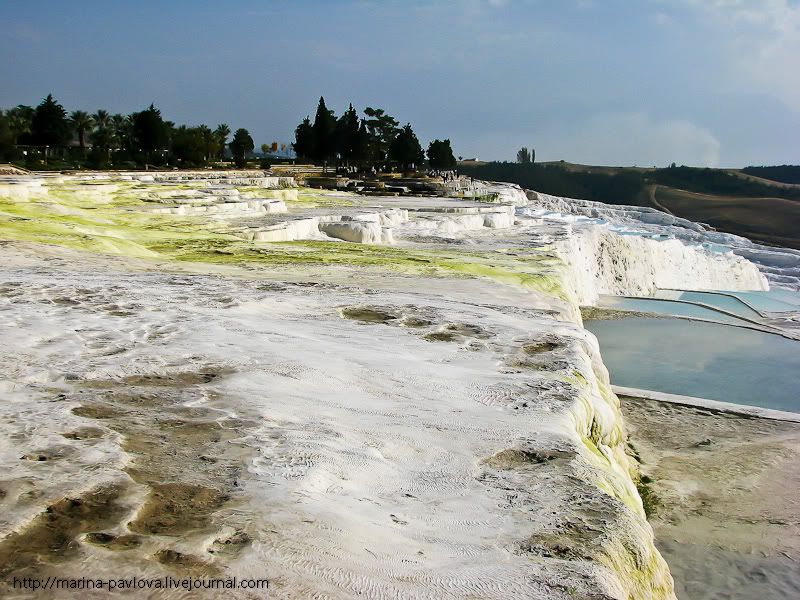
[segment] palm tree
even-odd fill
[[[215,138],[214,134],[209,127],[203,124],[197,127],[197,129],[201,135],[203,140],[204,146],[204,160],[207,161],[211,158],[212,154],[212,149],[215,149]]]
[[[92,116],[95,126],[99,129],[103,129],[108,127],[110,123],[110,116],[108,111],[102,109],[98,109],[96,113]]]
[[[92,117],[95,127],[94,131],[89,135],[93,146],[105,150],[108,158],[110,159],[110,150],[113,140],[113,133],[110,128],[111,122],[111,117],[107,111],[99,109]]]
[[[71,125],[78,135],[79,143],[82,154],[85,154],[85,135],[88,130],[91,130],[93,123],[92,117],[84,111],[73,111],[70,116]]]
[[[124,147],[127,140],[130,129],[130,118],[120,114],[115,114],[110,117],[111,126],[113,133],[113,137],[117,148],[121,148]]]
[[[232,133],[228,125],[223,123],[223,124],[218,125],[214,132],[216,138],[219,145],[218,158],[222,158],[224,154],[224,150],[226,146],[228,136]]]
[[[15,146],[18,142],[18,138],[23,135],[31,133],[31,126],[34,110],[31,106],[19,105],[14,108],[10,109],[5,113],[12,133],[12,140]]]

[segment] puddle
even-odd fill
[[[178,535],[194,530],[208,527],[212,513],[219,509],[228,500],[227,496],[215,489],[195,485],[168,483],[153,486],[147,501],[134,520],[128,525],[131,531],[139,533],[165,535]]]
[[[397,314],[390,310],[377,307],[372,307],[358,306],[356,307],[348,307],[341,309],[342,316],[348,319],[356,320],[368,323],[385,323],[397,319]]]
[[[4,576],[10,573],[28,572],[32,569],[40,568],[42,562],[52,563],[62,561],[73,556],[79,552],[80,545],[76,538],[82,533],[115,525],[127,510],[119,501],[121,490],[117,485],[94,489],[79,497],[65,497],[51,504],[28,525],[18,532],[13,533],[0,543],[0,575]]]

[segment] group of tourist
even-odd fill
[[[447,182],[455,180],[458,178],[458,174],[456,170],[434,170],[428,170],[428,176],[433,177],[441,177],[445,183]]]

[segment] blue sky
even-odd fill
[[[314,111],[320,93],[339,114],[351,100],[356,107],[377,106],[414,125],[422,142],[449,136],[458,156],[511,160],[520,145],[534,146],[538,159],[621,165],[665,165],[669,163],[716,166],[800,163],[800,3],[796,0],[316,0],[111,2],[0,0],[0,107],[36,103],[50,91],[68,108],[129,113],[155,102],[169,120],[190,124],[227,122],[232,128],[248,127],[257,142],[291,141],[297,121]]]

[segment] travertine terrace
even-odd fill
[[[766,281],[754,264],[732,253],[713,253],[696,244],[622,235],[606,228],[543,218],[542,199],[513,186],[488,184],[482,199],[363,196],[301,188],[292,179],[230,172],[8,177],[0,183],[0,233],[3,267],[0,288],[2,410],[0,557],[5,582],[12,576],[230,576],[270,578],[270,594],[282,598],[674,598],[668,566],[657,552],[637,489],[638,465],[626,451],[626,429],[594,336],[583,329],[579,309],[602,293],[641,293],[680,277],[685,286],[765,289]]]

